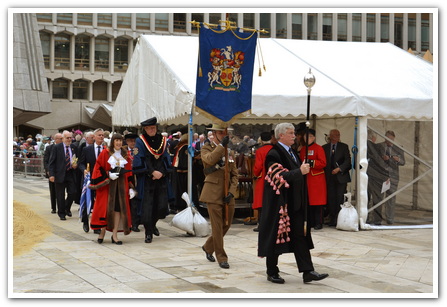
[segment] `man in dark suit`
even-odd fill
[[[104,133],[103,129],[99,128],[93,132],[94,137],[93,138],[94,144],[88,144],[82,149],[81,156],[79,160],[79,168],[84,177],[87,173],[88,175],[87,169],[87,165],[89,165],[89,171],[91,176],[96,162],[97,157],[104,148],[103,144],[104,140]],[[80,213],[82,217],[81,219],[83,223],[83,230],[88,233],[89,229],[88,220],[89,213],[85,212]],[[94,203],[95,195],[96,191],[92,190],[91,193],[91,199]]]
[[[309,225],[305,223],[309,212],[308,201],[303,196],[306,186],[306,179],[305,175],[309,173],[311,166],[307,163],[301,163],[299,156],[291,147],[295,141],[295,127],[289,123],[279,123],[275,129],[275,138],[279,141],[269,151],[265,160],[265,167],[269,178],[265,179],[261,219],[259,227],[258,246],[258,257],[266,257],[267,275],[267,280],[274,283],[285,283],[284,279],[279,275],[278,260],[280,254],[287,253],[294,253],[295,259],[299,272],[303,272],[303,283],[325,279],[329,274],[320,274],[315,271],[309,250],[314,248]]]
[[[57,213],[61,220],[66,220],[66,216],[72,216],[71,210],[71,206],[74,200],[76,189],[76,184],[75,171],[77,167],[77,157],[78,155],[76,146],[72,144],[72,133],[68,131],[62,132],[63,139],[62,143],[55,145],[50,157],[49,166],[49,180],[55,183],[55,187],[57,203]],[[67,198],[65,198],[65,191],[67,191]]]
[[[53,149],[55,145],[61,143],[63,138],[61,133],[56,133],[53,137],[54,143],[46,147],[44,154],[44,167],[47,179],[48,178],[50,177],[49,172],[49,163],[51,154]],[[50,199],[51,201],[51,212],[52,214],[56,214],[57,204],[56,206],[57,201],[56,198],[55,183],[49,180]]]
[[[347,191],[347,183],[351,181],[349,173],[351,166],[351,158],[349,148],[347,144],[340,142],[340,132],[336,129],[331,129],[329,136],[329,143],[322,146],[325,152],[327,164],[325,170],[327,190],[327,207],[329,218],[330,216],[329,226],[336,226],[338,215],[341,208],[340,205],[344,203],[344,195]]]

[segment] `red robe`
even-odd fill
[[[265,159],[268,153],[273,146],[268,144],[262,146],[256,150],[254,167],[253,168],[253,175],[257,178],[255,182],[254,193],[252,208],[257,209],[262,207],[262,202],[264,190],[264,183],[266,174],[265,163]]]
[[[324,169],[326,165],[326,157],[323,147],[315,143],[312,143],[308,148],[308,160],[314,160],[314,166],[310,168],[310,171],[307,175],[307,180],[309,203],[311,205],[326,205],[327,201],[327,197],[326,180],[325,176]],[[305,158],[305,146],[300,151],[300,158],[303,162]]]
[[[129,170],[129,172],[122,174],[115,180],[109,179],[109,172],[111,168],[110,164],[107,162],[110,157],[109,148],[101,152],[96,161],[92,176],[92,185],[96,190],[96,196],[91,219],[91,229],[99,229],[105,227],[108,231],[113,231],[113,219],[116,201],[120,206],[121,218],[118,230],[126,235],[130,233],[130,229],[132,225],[131,220],[131,216],[129,194],[129,185],[128,181],[130,176],[132,176],[132,165],[130,157],[127,155],[127,163],[123,169]]]

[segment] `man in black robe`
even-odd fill
[[[258,257],[266,257],[267,275],[267,280],[276,283],[285,283],[284,279],[279,275],[278,256],[284,253],[294,253],[299,272],[303,272],[303,281],[306,283],[326,278],[329,274],[320,274],[314,271],[310,250],[314,247],[309,226],[304,231],[304,226],[307,219],[305,206],[309,206],[307,200],[302,199],[305,187],[305,176],[309,171],[310,167],[308,163],[301,163],[299,156],[291,147],[295,140],[294,125],[287,123],[282,123],[275,126],[275,136],[278,141],[267,154],[265,163],[268,178],[265,182],[265,186],[263,198],[263,213],[260,220],[258,243]]]
[[[170,156],[167,150],[167,145],[166,138],[157,132],[157,119],[154,117],[142,122],[144,132],[137,140],[134,152],[135,154],[132,165],[133,171],[137,178],[137,194],[135,197],[139,204],[137,210],[139,217],[140,223],[144,225],[145,231],[145,243],[152,243],[153,235],[159,236],[159,232],[156,225],[159,219],[164,219],[168,214],[167,174],[172,170]]]

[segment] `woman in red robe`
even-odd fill
[[[121,134],[116,133],[111,137],[110,145],[107,149],[102,151],[98,157],[92,175],[92,179],[90,188],[96,190],[96,198],[91,219],[91,228],[102,230],[98,237],[98,243],[102,243],[107,229],[112,232],[112,243],[120,245],[123,243],[117,239],[117,232],[123,232],[127,236],[131,230],[131,219],[129,193],[129,187],[133,188],[133,184],[130,181],[132,177],[132,164],[130,158],[126,149],[122,147],[123,143],[123,138]]]
[[[315,229],[322,229],[323,221],[323,206],[326,205],[327,199],[326,180],[324,170],[326,163],[326,157],[323,147],[315,143],[316,138],[314,129],[309,129],[308,156],[309,163],[311,167],[310,172],[306,175],[307,179],[308,199],[310,207],[311,215],[313,218],[313,224]],[[305,151],[306,147],[303,147],[300,151],[300,158],[303,162],[305,158]],[[305,134],[303,138],[307,138]]]

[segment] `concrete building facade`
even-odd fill
[[[64,129],[94,129],[100,127],[112,131],[111,110],[122,83],[136,43],[140,35],[179,35],[198,36],[198,31],[191,21],[204,22],[217,24],[222,20],[234,21],[239,27],[262,29],[267,30],[260,36],[287,39],[298,39],[369,42],[390,42],[405,50],[410,50],[417,56],[423,56],[427,51],[432,55],[434,51],[433,32],[434,24],[433,13],[324,13],[300,13],[298,8],[295,13],[291,12],[279,13],[91,13],[53,13],[19,14],[13,15],[24,15],[36,25],[38,30],[32,31],[38,52],[40,76],[44,76],[41,93],[46,93],[45,99],[35,94],[26,101],[34,107],[20,106],[14,98],[14,111],[19,110],[23,113],[34,110],[36,105],[42,106],[42,99],[47,103],[37,116],[27,118],[23,116],[14,116],[14,134],[18,136],[32,132],[49,135]],[[17,68],[27,59],[13,57]],[[20,30],[20,22],[14,29],[14,37]]]

